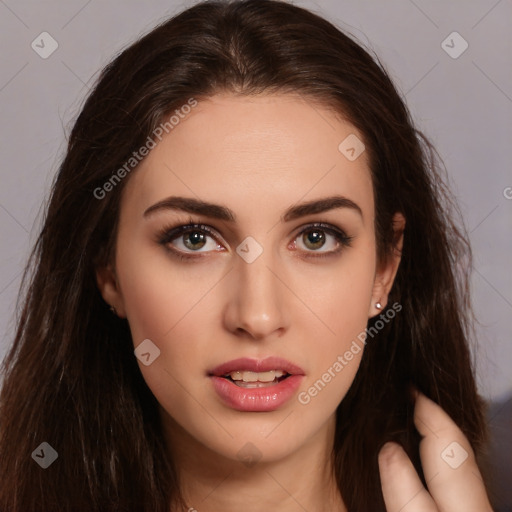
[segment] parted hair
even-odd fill
[[[112,315],[97,289],[94,269],[113,261],[121,195],[130,175],[99,200],[94,194],[132,155],[163,120],[192,97],[199,100],[224,92],[242,96],[278,93],[300,94],[304,99],[321,104],[351,122],[362,135],[368,156],[375,200],[375,232],[378,262],[383,262],[396,250],[392,221],[395,212],[401,212],[406,219],[401,261],[388,301],[403,307],[367,344],[355,380],[337,409],[335,440],[332,456],[338,487],[350,512],[384,512],[377,459],[379,448],[390,439],[402,444],[423,480],[418,452],[419,436],[414,426],[411,384],[442,406],[462,430],[478,455],[486,438],[483,403],[476,390],[470,346],[474,337],[469,286],[471,251],[464,225],[448,185],[446,170],[430,141],[415,127],[407,107],[379,59],[353,37],[311,11],[278,0],[212,1],[196,4],[164,22],[123,50],[103,69],[75,121],[45,209],[42,229],[28,260],[18,298],[15,336],[2,365],[2,386],[0,394],[0,512],[144,511],[161,512],[183,509],[177,469],[163,441],[156,400],[146,384],[136,361],[128,321]],[[40,442],[48,442],[58,453],[58,459],[44,470],[30,456]],[[369,329],[379,320],[379,315],[368,321]]]

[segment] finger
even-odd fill
[[[383,494],[387,512],[439,512],[433,500],[423,485],[412,463],[401,446],[396,443],[389,442],[385,444],[379,453],[378,460]]]
[[[440,406],[419,392],[415,404],[414,422],[419,432],[423,437],[420,443],[420,455],[425,478],[429,491],[439,509],[447,512],[462,510],[469,512],[492,512],[480,472],[476,463],[474,453],[466,437],[454,422]]]

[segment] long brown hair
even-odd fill
[[[384,511],[376,454],[386,440],[399,440],[422,476],[408,387],[411,383],[442,406],[463,431],[478,454],[486,435],[482,403],[477,393],[468,343],[473,333],[468,281],[472,255],[458,210],[449,193],[438,155],[425,137],[415,129],[409,113],[379,59],[327,21],[302,8],[276,0],[204,1],[168,20],[120,53],[102,72],[71,130],[67,152],[54,181],[43,227],[26,268],[20,293],[16,336],[2,367],[4,381],[0,396],[0,508],[1,512],[102,510],[168,512],[171,506],[181,506],[177,472],[163,444],[156,401],[139,371],[127,322],[112,315],[96,287],[95,268],[113,258],[121,193],[129,175],[99,199],[93,192],[104,185],[170,114],[193,97],[199,100],[223,91],[241,95],[277,92],[299,94],[346,117],[362,134],[368,152],[375,196],[377,258],[382,262],[394,249],[392,217],[398,210],[407,218],[401,262],[388,304],[399,303],[403,309],[368,342],[355,381],[338,408],[333,458],[339,488],[349,511]],[[43,470],[30,455],[44,441],[57,450],[58,460]],[[369,329],[380,318],[369,320]]]

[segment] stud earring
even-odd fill
[[[378,310],[382,309],[382,306],[380,302],[377,302],[375,305],[375,306]]]
[[[116,310],[114,306],[110,306],[110,311],[114,314],[116,314]]]

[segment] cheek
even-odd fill
[[[319,326],[323,335],[316,337],[316,343],[322,343],[323,348],[329,353],[343,349],[350,344],[351,340],[366,328],[374,283],[375,265],[374,246],[370,239],[366,240],[361,237],[357,246],[346,252],[336,264],[319,272],[318,269],[312,269],[297,278],[300,296],[307,298],[305,302],[309,309],[317,318],[310,317],[318,324],[318,318],[324,324]]]
[[[372,295],[375,267],[374,246],[370,242],[347,254],[334,272],[330,272],[325,278],[317,281],[318,286],[314,293],[309,293],[307,303],[309,307],[323,323],[316,334],[309,329],[312,344],[315,348],[310,357],[312,371],[302,389],[302,393],[298,398],[299,403],[313,410],[333,412],[345,395],[354,379],[364,352],[364,337]],[[313,323],[318,324],[318,319],[312,318]]]
[[[204,385],[203,380],[190,381],[191,368],[203,370],[205,354],[209,353],[207,345],[211,337],[211,329],[218,317],[211,303],[215,295],[212,291],[219,278],[219,269],[208,268],[204,265],[183,264],[171,259],[165,250],[160,248],[144,248],[139,250],[120,244],[117,262],[118,275],[121,279],[123,299],[132,337],[134,347],[138,346],[142,341],[148,339],[158,347],[160,354],[150,365],[138,364],[147,384],[159,402],[169,411],[186,410],[190,405],[187,397],[182,391],[185,384],[194,396],[198,396],[199,391],[192,387],[198,383]]]
[[[160,247],[136,251],[129,247],[124,248],[120,245],[119,256],[117,261],[118,273],[122,278],[121,284],[124,304],[135,346],[145,338],[162,340],[171,335],[175,330],[193,311],[198,303],[202,300],[214,284],[213,273],[200,265],[194,266],[193,270],[183,271],[184,265],[176,262]]]
[[[200,411],[191,412],[194,405],[189,396],[200,396],[201,389],[194,387],[197,383],[204,384],[195,374],[195,380],[190,379],[191,368],[201,363],[206,351],[201,348],[201,344],[208,340],[208,331],[212,325],[212,319],[205,316],[205,306],[209,300],[208,292],[216,283],[211,271],[204,273],[198,264],[195,271],[183,271],[182,265],[170,260],[164,251],[143,250],[130,252],[120,246],[119,257],[117,263],[118,273],[122,278],[122,289],[124,304],[135,348],[144,340],[149,339],[160,349],[159,355],[148,367],[139,361],[139,367],[146,383],[158,401],[172,416],[189,415],[196,416]],[[189,393],[183,393],[184,385]]]

